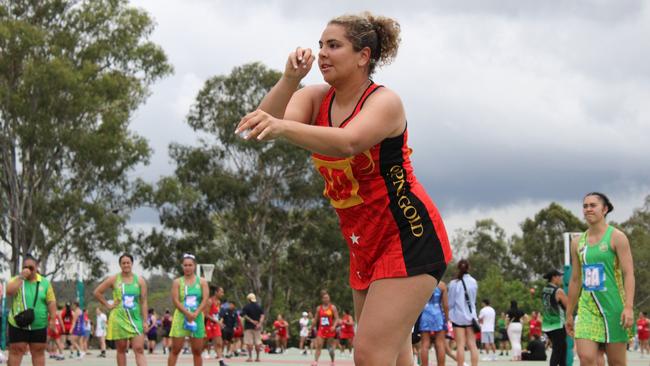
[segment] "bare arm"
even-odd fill
[[[319,126],[308,125],[295,121],[277,119],[259,110],[248,114],[239,123],[237,130],[253,129],[246,138],[251,139],[265,140],[283,137],[293,144],[313,152],[333,157],[349,157],[367,150],[378,143],[389,137],[397,136],[405,130],[406,122],[403,106],[399,97],[393,92],[383,87],[367,99],[364,108],[355,116],[355,123],[351,123],[342,128],[326,128]]]
[[[288,57],[283,75],[273,88],[265,96],[260,104],[259,108],[273,116],[281,119],[286,117],[289,110],[288,106],[292,100],[292,97],[297,90],[301,81],[309,72],[315,59],[311,49],[298,47],[295,51],[291,52]],[[296,120],[304,123],[309,121],[311,114],[311,103],[303,105],[298,109],[305,118],[297,118]]]
[[[8,282],[6,288],[6,295],[9,296],[14,296],[22,285],[23,283],[23,279],[19,277],[15,277]]]
[[[555,297],[557,302],[559,303],[566,309],[568,305],[568,298],[563,290],[561,288],[557,290],[556,293]]]
[[[115,305],[110,305],[105,298],[104,294],[106,290],[113,287],[115,281],[117,276],[113,275],[114,276],[110,276],[97,286],[93,292],[93,296],[105,307],[108,309],[112,309]]]
[[[138,281],[140,288],[141,292],[140,297],[141,311],[143,322],[143,329],[145,333],[147,332],[149,327],[148,322],[146,322],[147,317],[148,313],[148,290],[146,282],[141,276],[138,276]]]
[[[567,314],[572,316],[574,312],[581,292],[582,272],[581,264],[579,258],[579,254],[577,249],[578,245],[578,241],[574,240],[571,244],[571,253],[572,271],[570,280],[569,285],[568,304],[567,309]]]
[[[568,335],[573,336],[574,328],[573,314],[575,310],[581,291],[582,273],[581,262],[580,264],[578,249],[578,239],[575,239],[571,244],[571,255],[572,269],[571,278],[569,284],[568,304],[566,308],[566,327]]]
[[[333,326],[334,325],[339,324],[340,318],[339,320],[339,315],[337,307],[334,305],[332,305],[333,312],[334,318]]]
[[[60,319],[60,317],[57,313],[56,301],[49,301],[47,304],[48,311],[49,315],[49,325],[50,329],[55,330],[56,328],[56,319]]]
[[[191,313],[184,308],[183,304],[179,301],[180,284],[178,280],[179,279],[175,279],[172,284],[171,297],[172,302],[176,308],[177,309],[182,313],[189,319],[192,315]]]
[[[442,281],[439,286],[441,288],[442,294],[442,305],[445,316],[445,319],[449,320],[449,313],[448,294],[448,290],[446,284]]]
[[[635,290],[635,280],[632,255],[628,239],[619,229],[614,231],[612,243],[622,270],[625,293],[625,307],[621,317],[621,323],[626,327],[632,327],[634,319],[633,314],[633,309]]]
[[[207,306],[209,297],[203,296],[202,295],[202,300],[199,306],[195,312],[195,316],[198,317],[198,315],[202,312],[207,309]],[[209,294],[209,288],[207,280],[201,277],[200,282],[202,290],[202,294]]]
[[[79,317],[79,312],[81,311],[77,308],[76,310],[72,312],[72,317],[71,322],[73,330],[76,325],[76,322]]]

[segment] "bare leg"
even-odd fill
[[[445,331],[440,331],[435,333],[434,338],[434,349],[435,347],[437,366],[441,366],[445,365],[446,343],[445,338]]]
[[[314,359],[316,364],[318,362],[320,357],[321,351],[324,341],[324,339],[320,337],[317,337],[315,340],[315,351],[314,355],[315,359]]]
[[[421,365],[424,366],[428,366],[429,364],[429,352],[431,344],[431,339],[430,332],[422,332],[421,335],[420,353],[420,357]]]
[[[117,351],[116,360],[117,358],[117,365],[120,366],[126,366],[126,352],[128,348],[128,340],[124,339],[125,340],[116,340],[115,343]]]
[[[194,366],[202,366],[203,364],[202,353],[204,346],[204,339],[202,338],[190,338],[190,344],[193,357],[193,362]]]
[[[626,365],[626,343],[610,343],[606,345],[606,351],[608,363],[609,366],[621,366]]]
[[[577,351],[580,361],[580,366],[598,366],[598,361],[599,355],[598,343],[589,340],[581,339],[576,339],[575,344],[576,342]]]
[[[373,282],[366,293],[355,291],[354,295],[355,309],[358,319],[358,332],[355,338],[355,348],[354,361],[357,366],[371,365],[376,366],[392,366],[396,364],[398,356],[402,354],[406,338],[410,337],[412,327],[425,304],[432,294],[437,282],[433,276],[425,274],[411,277],[382,279]],[[400,309],[399,313],[391,310],[396,308]],[[386,299],[392,299],[388,303]]]
[[[147,361],[144,352],[144,344],[145,340],[144,335],[139,335],[132,338],[131,341],[131,346],[134,352],[136,360],[136,366],[147,366]]]
[[[172,337],[174,338],[170,338],[171,344],[171,346],[169,352],[168,362],[168,366],[175,366],[179,355],[182,350],[184,343],[184,337]]]
[[[469,328],[465,328],[467,344],[470,351],[471,360],[471,364],[472,366],[476,366],[478,365],[479,353],[476,343],[475,338],[475,334],[472,327],[467,327]]]
[[[458,327],[454,327],[454,332],[456,344],[456,362],[458,366],[463,366],[465,362],[465,355],[466,335],[465,328]]]

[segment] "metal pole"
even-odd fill
[[[571,233],[564,233],[564,266],[563,285],[565,293],[568,294],[569,281],[571,277],[571,273],[572,269],[571,264]],[[574,356],[573,350],[574,348],[574,339],[568,335],[566,337],[567,348],[566,357],[566,366],[573,366]]]
[[[76,287],[77,301],[79,302],[79,306],[81,309],[85,309],[85,299],[84,286],[82,272],[83,267],[83,263],[79,262],[77,262],[77,280]]]

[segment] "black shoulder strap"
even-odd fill
[[[37,281],[37,283],[35,291],[35,295],[32,308],[35,308],[35,306],[37,302],[39,286],[40,286],[40,281]],[[27,305],[25,304],[24,304],[25,306]]]
[[[461,280],[464,290],[466,302],[468,306],[470,312],[470,316],[473,311],[471,303],[466,286],[462,277],[461,276]]]

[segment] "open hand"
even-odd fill
[[[285,122],[284,120],[278,119],[263,111],[258,109],[248,114],[242,118],[235,131],[238,135],[240,132],[247,131],[247,134],[243,138],[247,139],[268,140],[276,138],[280,136]]]
[[[284,76],[287,78],[301,80],[308,74],[311,69],[313,63],[315,59],[310,48],[305,48],[297,47],[295,51],[291,52],[288,57],[285,67]]]

